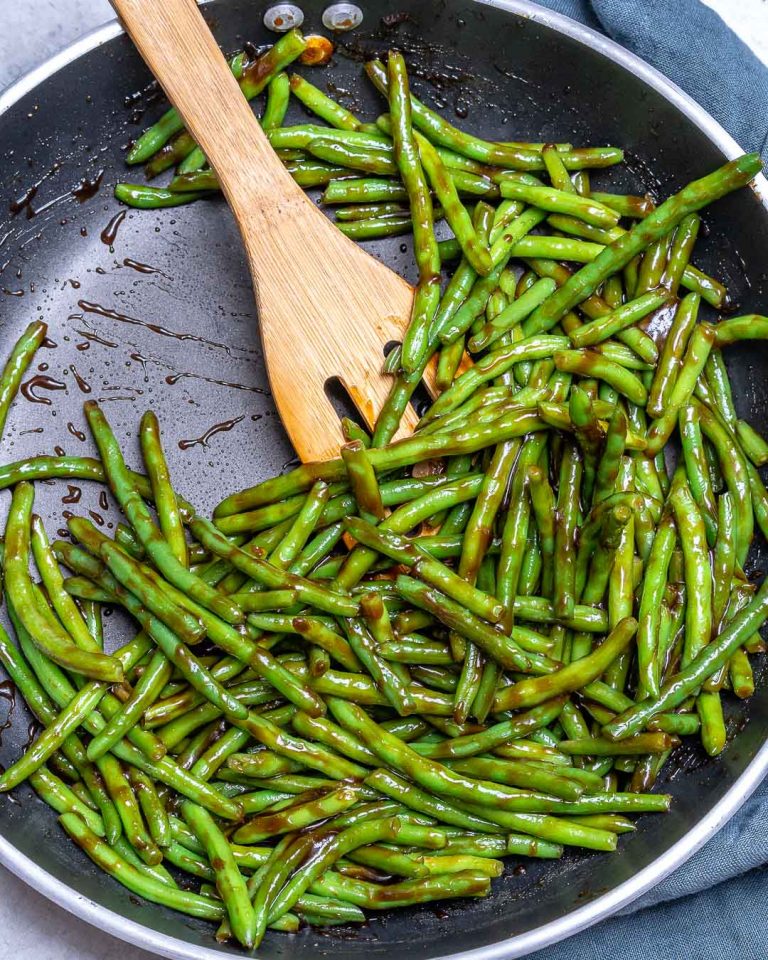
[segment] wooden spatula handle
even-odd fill
[[[112,4],[137,48],[221,179],[223,189],[231,205],[242,210],[256,203],[266,215],[268,208],[293,197],[305,198],[274,153],[243,95],[194,0],[112,0]]]

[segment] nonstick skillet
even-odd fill
[[[81,405],[89,396],[107,404],[110,419],[130,451],[141,412],[150,406],[161,419],[181,493],[207,511],[225,494],[276,472],[293,457],[269,395],[246,266],[232,218],[220,199],[158,212],[124,211],[112,197],[112,184],[125,177],[124,146],[165,108],[163,99],[120,27],[111,24],[75,45],[0,96],[0,353],[8,350],[29,320],[39,317],[49,324],[49,338],[14,409],[1,447],[4,462],[60,449],[92,456]],[[418,96],[492,138],[617,143],[628,151],[627,171],[610,175],[614,187],[664,195],[742,151],[711,118],[653,70],[591,31],[522,0],[390,4],[377,0],[361,0],[365,21],[356,31],[339,36],[332,64],[311,78],[371,117],[381,108],[362,76],[361,60],[395,46],[405,51]],[[616,911],[681,863],[733,814],[768,769],[768,691],[761,682],[749,705],[728,703],[731,744],[716,762],[688,747],[674,774],[661,786],[675,797],[670,815],[639,820],[637,833],[622,839],[618,855],[570,854],[559,861],[511,862],[487,900],[386,913],[362,928],[268,935],[258,956],[290,960],[326,954],[344,960],[371,955],[417,960],[435,957],[509,958],[546,946]],[[24,788],[0,798],[0,860],[42,893],[103,930],[167,957],[205,958],[238,953],[237,947],[215,945],[209,926],[140,901],[97,870],[58,829],[52,812]],[[724,280],[741,312],[765,309],[768,224],[765,198],[745,190],[722,201],[705,216],[710,235],[700,243],[702,268]],[[768,428],[768,350],[754,343],[728,353],[738,412],[764,431]],[[225,51],[274,41],[261,24],[266,4],[231,0],[207,6],[208,21]],[[39,488],[36,506],[52,531],[64,526],[69,502],[108,525],[119,519],[113,505],[87,483]],[[10,763],[35,732],[9,684],[0,684],[0,763]],[[370,245],[391,267],[407,272],[412,258],[407,243],[398,238]],[[303,2],[305,32],[320,32],[324,3]],[[767,566],[763,544],[750,559],[754,573]],[[123,625],[115,613],[109,633],[117,638]]]

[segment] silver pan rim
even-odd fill
[[[496,943],[455,954],[445,955],[438,960],[512,960],[561,941],[613,915],[652,887],[691,857],[738,811],[768,773],[768,739],[736,782],[705,816],[666,852],[621,885],[555,921]],[[222,951],[188,944],[128,919],[86,897],[53,876],[21,852],[7,839],[0,835],[0,863],[42,895],[84,921],[117,938],[171,960],[222,960]],[[690,119],[729,160],[744,152],[732,136],[697,102],[657,70],[609,38],[569,18],[527,0],[473,0],[479,3],[527,18],[590,47],[642,80]],[[116,18],[92,30],[14,82],[0,93],[0,116],[54,74],[82,56],[125,33]],[[755,179],[753,189],[768,211],[768,180],[761,174]]]

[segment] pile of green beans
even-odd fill
[[[376,170],[379,180],[332,178],[325,199],[345,203],[340,225],[388,222],[414,232],[420,281],[407,341],[387,362],[393,390],[372,431],[345,420],[338,459],[300,467],[224,498],[209,520],[175,492],[155,414],[145,413],[139,429],[143,473],[129,469],[105,413],[94,400],[84,405],[99,459],[46,456],[0,466],[0,488],[12,491],[2,554],[3,588],[16,641],[0,628],[0,662],[43,730],[25,753],[0,774],[0,792],[27,782],[59,815],[60,825],[96,864],[138,896],[219,925],[217,935],[255,948],[268,930],[363,922],[366,911],[488,894],[507,857],[558,858],[566,846],[610,852],[634,825],[627,815],[666,812],[671,797],[654,789],[683,737],[697,737],[712,757],[728,742],[724,705],[755,690],[750,656],[765,649],[759,631],[768,617],[768,580],[757,588],[744,571],[755,530],[768,534],[768,494],[758,472],[768,461],[768,442],[736,413],[722,350],[738,340],[768,337],[768,317],[705,318],[704,310],[724,304],[726,291],[691,265],[702,207],[747,184],[761,168],[756,155],[740,157],[660,203],[591,190],[586,167],[615,163],[621,151],[550,144],[492,143],[460,131],[410,95],[403,57],[366,67],[389,110],[377,125],[365,124],[302,78],[281,72],[304,48],[295,30],[255,64],[233,63],[247,97],[268,87],[263,125],[296,168]],[[51,542],[34,508],[35,482],[59,478],[107,483],[126,518],[112,537],[79,516],[68,519],[70,540]],[[164,205],[216,183],[203,159],[183,165],[196,148],[172,112],[142,137],[128,159],[185,167],[161,196]],[[45,335],[45,324],[33,322],[16,345],[0,378],[0,433],[25,369]],[[410,437],[391,442],[411,394],[434,357],[441,391]],[[120,605],[136,620],[138,634],[120,649],[104,648],[102,606]],[[459,263],[444,289],[432,194],[455,234]],[[290,93],[330,126],[282,127]],[[470,213],[461,199],[482,180],[491,185]],[[141,188],[132,198],[146,207],[157,188]]]

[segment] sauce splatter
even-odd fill
[[[104,175],[104,169],[101,169],[93,179],[89,179],[84,177],[76,187],[72,189],[71,194],[80,204],[92,198],[97,194],[101,185]]]
[[[46,375],[38,374],[21,384],[20,391],[29,402],[51,405],[52,401],[49,397],[38,395],[36,391],[41,389],[54,391],[57,390],[66,390],[66,384]]]
[[[70,434],[82,442],[86,441],[86,436],[84,432],[78,429],[72,422],[67,422],[67,428]]]
[[[230,420],[215,424],[206,431],[201,437],[188,440],[179,440],[178,447],[182,450],[186,450],[196,445],[207,446],[210,439],[215,435],[221,432],[228,432],[232,430],[234,426],[243,420],[244,416],[242,415]]]
[[[126,315],[97,303],[81,300],[78,303],[79,308],[85,312],[100,316],[126,324],[144,327],[159,335],[180,341],[188,341],[200,343],[205,345],[224,350],[228,355],[232,356],[232,348],[227,344],[210,340],[192,333],[175,331],[157,324]],[[255,353],[260,352],[254,349],[245,352]]]
[[[95,342],[108,347],[117,347],[118,344],[108,340],[91,331],[77,330],[76,332],[88,341]],[[78,345],[78,349],[80,349],[80,345]]]
[[[188,378],[197,379],[210,383],[227,387],[234,389],[257,393],[263,395],[270,395],[269,391],[263,388],[254,386],[249,386],[234,382],[225,381],[203,375],[190,372],[184,372],[166,376],[165,382],[170,385],[176,385],[180,380]],[[140,359],[136,356],[135,359]]]

